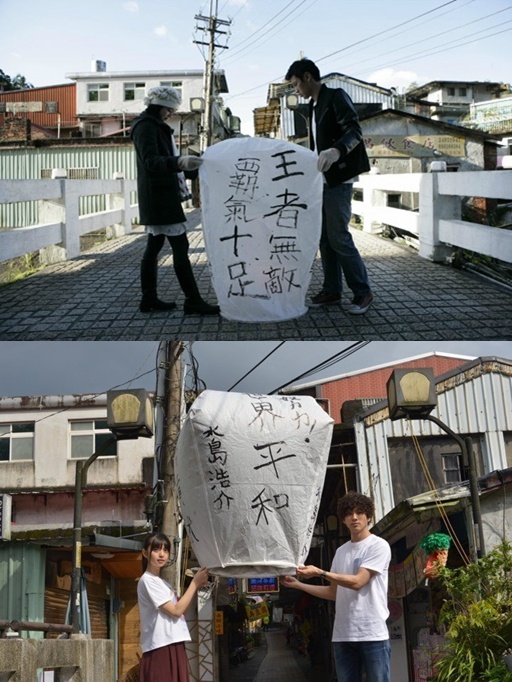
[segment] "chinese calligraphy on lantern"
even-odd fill
[[[230,319],[251,322],[286,320],[306,313],[305,299],[311,276],[311,267],[319,245],[321,221],[322,177],[316,168],[316,155],[304,148],[284,141],[261,138],[239,138],[212,145],[205,153],[200,175],[205,241],[212,272],[212,279],[223,317]]]
[[[313,398],[306,396],[271,396],[203,391],[193,404],[181,429],[176,452],[176,473],[183,520],[198,560],[215,574],[230,576],[278,575],[295,568],[307,555],[319,507],[332,429],[332,420]]]

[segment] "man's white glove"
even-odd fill
[[[340,151],[335,148],[330,148],[321,152],[318,157],[317,166],[318,171],[322,172],[326,172],[332,165],[340,159],[341,155]]]
[[[197,156],[181,156],[178,160],[178,166],[180,170],[185,171],[190,171],[197,170],[203,162],[203,159]]]

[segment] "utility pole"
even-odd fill
[[[164,534],[168,536],[171,542],[171,564],[162,570],[162,577],[178,590],[180,582],[178,558],[181,554],[178,517],[177,494],[175,479],[174,465],[175,451],[180,429],[181,410],[182,373],[181,355],[184,349],[182,341],[167,341],[164,374],[165,387],[164,410],[165,419],[161,463],[161,476],[163,480],[163,511],[161,529]]]
[[[208,57],[205,64],[204,91],[205,109],[203,117],[201,136],[201,151],[203,151],[211,145],[213,132],[213,110],[215,49],[229,49],[224,45],[220,45],[215,42],[216,36],[221,34],[226,35],[228,32],[219,30],[217,26],[229,26],[231,21],[222,20],[217,18],[218,6],[218,0],[210,0],[210,14],[208,17],[201,15],[196,15],[195,20],[204,22],[205,26],[197,26],[198,29],[209,33],[208,42],[195,40],[194,43],[208,46]]]

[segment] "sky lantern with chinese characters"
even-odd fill
[[[317,155],[310,150],[284,140],[248,137],[225,140],[209,147],[203,155],[204,162],[199,171],[205,244],[211,268],[213,285],[219,302],[221,315],[227,319],[248,322],[268,322],[292,319],[305,314],[308,309],[305,300],[320,239],[323,177],[316,167]]]
[[[192,547],[200,565],[207,566],[212,574],[227,577],[250,577],[294,574],[296,566],[304,562],[308,553],[322,492],[332,434],[333,420],[311,396],[268,396],[205,390],[193,403],[182,426],[177,444],[175,466],[181,513]]]
[[[445,566],[447,562],[448,552],[451,543],[451,539],[449,535],[442,533],[433,533],[426,536],[421,540],[420,545],[427,554],[427,560],[424,572],[426,579],[438,578],[440,569]]]

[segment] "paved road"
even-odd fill
[[[313,307],[302,317],[286,322],[254,324],[230,321],[226,319],[183,315],[183,296],[174,276],[170,251],[166,246],[161,259],[159,293],[162,298],[177,301],[178,310],[143,314],[138,311],[139,296],[139,265],[145,242],[142,228],[130,235],[98,245],[70,261],[53,265],[25,279],[0,288],[0,340],[157,340],[177,338],[184,340],[427,340],[495,340],[512,339],[512,291],[496,286],[469,273],[421,259],[415,251],[385,239],[354,230],[354,238],[368,268],[375,296],[373,307],[364,316],[351,316],[346,311],[350,292],[346,292],[341,305]],[[200,210],[189,212],[191,258],[201,292],[208,301],[215,301],[203,240]],[[318,258],[314,265],[309,294],[316,293],[321,285],[321,265]]]
[[[255,650],[254,657],[249,661],[229,670],[227,681],[233,682],[328,682],[328,676],[323,668],[312,668],[308,658],[304,656],[300,656],[296,650],[286,647],[286,642],[284,631],[278,628],[272,628],[264,634],[264,645]]]

